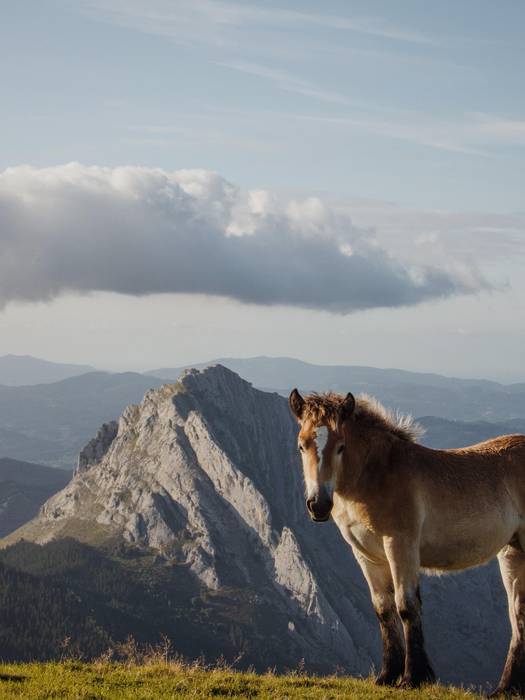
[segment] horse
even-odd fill
[[[380,685],[397,685],[408,688],[435,682],[435,674],[425,649],[421,615],[422,606],[419,585],[420,572],[451,572],[481,565],[497,555],[507,598],[512,634],[507,657],[500,681],[492,697],[504,693],[525,693],[525,435],[506,435],[460,449],[439,450],[427,448],[417,442],[422,429],[409,417],[386,409],[376,400],[366,395],[312,394],[302,397],[295,388],[289,396],[290,407],[299,424],[298,445],[302,460],[308,514],[314,522],[325,522],[331,517],[350,546],[369,586],[372,601],[379,623],[383,646],[383,664],[375,681]]]

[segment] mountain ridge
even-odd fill
[[[391,367],[382,368],[369,365],[335,364],[324,364],[314,363],[288,356],[273,356],[260,355],[245,358],[225,357],[215,358],[210,361],[179,366],[158,368],[141,372],[147,376],[154,376],[168,380],[174,379],[185,370],[191,368],[201,369],[219,364],[231,369],[230,365],[235,364],[240,368],[259,364],[271,367],[281,365],[291,368],[299,367],[310,373],[315,370],[330,371],[352,370],[364,372],[375,372],[379,374],[389,375],[394,374],[407,379],[411,379],[416,383],[420,383],[424,380],[431,384],[450,384],[459,381],[466,384],[506,387],[520,386],[525,388],[525,382],[518,382],[504,383],[483,378],[469,378],[459,377],[433,372],[423,372],[407,370]],[[242,376],[241,371],[233,370],[238,372]]]
[[[502,384],[488,380],[462,379],[427,373],[417,373],[404,370],[345,365],[316,365],[289,358],[270,358],[262,356],[254,358],[233,358],[221,360],[222,364],[242,376],[257,388],[275,391],[286,397],[294,386],[303,391],[333,391],[344,394],[349,391],[374,395],[387,406],[417,416],[435,416],[451,420],[500,421],[525,417],[525,383]],[[149,372],[148,376],[160,376],[167,381],[174,381],[184,368],[166,368]],[[198,364],[196,368],[204,368],[216,362]]]
[[[105,372],[91,372],[52,383],[28,386],[10,387],[0,386],[0,455],[43,463],[50,466],[73,468],[80,450],[102,424],[120,415],[127,404],[140,401],[147,389],[162,385],[161,380],[131,372],[116,374]]]
[[[0,357],[0,385],[9,386],[20,386],[55,382],[59,380],[93,371],[96,371],[93,367],[86,365],[66,363],[59,363],[34,357],[30,355],[21,355],[7,354]]]

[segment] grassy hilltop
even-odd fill
[[[430,700],[464,700],[480,697],[472,693],[436,685],[412,691],[376,687],[371,681],[337,677],[316,677],[297,672],[286,675],[243,673],[227,669],[206,669],[198,665],[188,666],[175,662],[146,664],[86,663],[68,661],[61,663],[0,664],[0,697],[4,700],[15,698],[30,698],[36,700],[55,698],[86,700],[104,699],[125,700],[163,700],[179,698],[235,698],[239,699],[254,698],[265,700],[269,698],[327,700],[379,700],[386,698],[405,700],[423,698]]]

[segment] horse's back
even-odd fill
[[[459,449],[443,450],[431,450],[427,453],[419,482],[426,494],[427,500],[435,502],[436,498],[446,510],[446,504],[463,504],[465,512],[475,512],[478,508],[491,510],[492,505],[497,511],[506,500],[519,506],[519,510],[525,514],[525,435],[514,434],[500,436],[480,443]]]
[[[472,464],[472,481],[479,480],[481,486],[484,478],[489,480],[492,485],[501,483],[512,499],[518,498],[518,502],[523,506],[525,514],[525,434],[510,434],[496,437],[460,450],[450,451],[462,456]]]
[[[525,459],[525,435],[518,433],[514,433],[510,435],[502,435],[465,447],[456,448],[445,450],[436,450],[449,455],[464,455],[473,454],[489,456],[501,456],[508,455],[513,458],[513,457]]]

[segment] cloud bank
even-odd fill
[[[135,296],[157,293],[196,293],[224,297],[261,305],[287,305],[346,313],[362,309],[411,305],[428,300],[477,291],[485,285],[475,272],[461,265],[453,268],[405,265],[380,247],[371,231],[354,227],[349,216],[317,198],[284,199],[265,190],[243,191],[213,172],[202,170],[167,171],[138,167],[89,167],[74,163],[45,169],[20,166],[0,172],[0,307],[11,301],[42,301],[72,292],[111,291]]]

